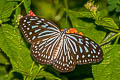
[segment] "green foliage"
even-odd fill
[[[0,53],[0,64],[10,65],[8,64],[10,64],[7,57],[4,53],[3,54],[1,50]]]
[[[13,2],[8,2],[5,0],[0,0],[1,7],[0,8],[0,20],[2,20],[2,22],[5,22],[9,20],[11,18],[7,18],[10,17],[11,13],[12,13],[12,9],[13,9],[15,3]]]
[[[116,24],[112,18],[103,18],[100,20],[96,21],[97,26],[98,25],[101,25],[106,27],[110,27],[115,29],[119,29],[119,28]]]
[[[120,16],[117,12],[120,12],[120,10],[119,6],[120,2],[119,0],[115,0],[115,1],[111,0],[105,1],[107,0],[89,2],[85,1],[79,0],[74,1],[60,0],[46,0],[48,1],[40,0],[0,0],[0,53],[0,80],[74,80],[72,79],[79,80],[118,80],[120,77],[119,72],[120,74],[120,66],[119,62],[120,58],[120,43],[119,39],[120,35],[120,30],[118,17]],[[31,10],[37,15],[45,17],[51,19],[58,24],[61,29],[74,27],[75,28],[80,32],[81,32],[86,36],[90,38],[96,42],[96,43],[100,44],[103,50],[104,54],[104,59],[100,63],[87,65],[83,65],[77,66],[75,70],[72,72],[64,74],[62,74],[50,67],[52,66],[45,65],[41,65],[35,62],[32,57],[30,51],[30,44],[28,44],[22,35],[19,29],[19,17],[28,14],[29,10]],[[102,4],[104,1],[104,5]],[[112,10],[112,15],[111,13]]]
[[[119,12],[120,12],[120,0],[108,0],[109,7],[108,5],[109,12],[110,11],[116,10],[114,11]]]
[[[30,10],[31,0],[24,0],[24,6],[26,10],[26,11],[28,14]]]
[[[120,32],[116,30],[119,29],[119,28],[112,18],[104,17],[106,18],[101,18],[100,20],[96,20],[95,22],[97,25],[101,25],[108,29],[112,31],[118,32]]]
[[[0,80],[7,80],[7,72],[5,67],[4,66],[0,66]]]
[[[84,32],[82,33],[86,35],[84,36],[90,36],[88,37],[94,40],[98,43],[100,43],[105,36],[106,33],[105,32],[101,30],[102,31],[98,31],[95,29],[100,29],[100,27],[96,26],[94,23],[90,22],[94,20],[90,19],[92,16],[90,12],[85,12],[83,11],[82,13],[78,12],[75,13],[75,11],[70,11],[69,14],[70,18],[72,22],[73,26],[74,27],[80,32]],[[88,20],[88,22],[85,21]],[[97,36],[99,37],[94,37]],[[74,16],[75,15],[77,16]],[[99,35],[100,34],[102,35]]]
[[[11,63],[13,67],[13,70],[19,72],[23,74],[23,76],[27,76],[29,75],[28,79],[29,78],[30,79],[34,79],[38,74],[38,73],[42,67],[41,65],[35,65],[34,61],[32,59],[30,54],[30,50],[28,49],[23,41],[19,35],[19,33],[18,29],[16,29],[12,26],[8,24],[3,24],[0,29],[0,37],[1,35],[0,45],[1,49],[7,54],[10,59]],[[44,75],[43,76],[41,75],[40,77],[46,77],[47,79],[47,75],[42,74]],[[51,77],[54,78],[56,79],[57,78],[53,76],[53,77],[50,74],[50,79]],[[48,74],[47,71],[46,73]]]
[[[119,62],[120,60],[120,56],[117,55],[120,55],[120,50],[119,52],[120,48],[120,45],[113,46],[111,45],[107,45],[103,47],[104,53],[104,57],[105,55],[103,62],[102,63],[98,65],[94,65],[93,67],[93,71],[94,75],[93,73],[95,79],[98,80],[118,80],[120,77],[119,72],[120,74],[119,70],[120,72],[120,66]]]

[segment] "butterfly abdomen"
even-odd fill
[[[53,52],[54,59],[56,59],[58,55],[60,55],[62,49],[63,41],[65,37],[65,34],[63,33],[61,34],[60,34],[59,38],[60,38],[57,43],[55,48]]]

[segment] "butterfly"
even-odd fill
[[[103,58],[103,52],[99,45],[95,42],[89,38],[75,33],[67,33],[67,29],[64,29],[64,31],[60,31],[59,27],[54,23],[44,18],[42,18],[38,16],[25,16],[21,18],[19,24],[20,22],[20,29],[27,41],[27,42],[31,44],[31,48],[30,49],[32,56],[37,63],[43,64],[52,65],[54,69],[55,69],[61,72],[69,72],[74,70],[77,63],[79,65],[93,63],[100,62]]]

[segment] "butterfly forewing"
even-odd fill
[[[58,26],[53,23],[43,18],[41,18],[37,16],[24,16],[24,17],[20,19],[20,28],[21,30],[24,35],[24,36],[29,43],[32,43],[36,41],[41,40],[45,38],[47,38],[55,34],[60,32],[58,27],[56,27]]]

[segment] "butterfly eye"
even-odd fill
[[[102,50],[97,43],[96,43],[92,40],[82,35],[76,33],[76,30],[73,28],[72,30],[71,28],[69,33],[62,31],[60,31],[59,27],[55,24],[54,23],[43,18],[41,18],[37,16],[26,16],[22,18],[21,17],[20,24],[20,28],[24,36],[29,43],[32,44],[31,47],[31,53],[33,57],[38,63],[43,64],[53,65],[53,67],[57,70],[61,72],[69,72],[74,70],[75,69],[75,65],[78,64],[78,65],[85,64],[100,62],[101,61],[103,57],[103,53]]]

